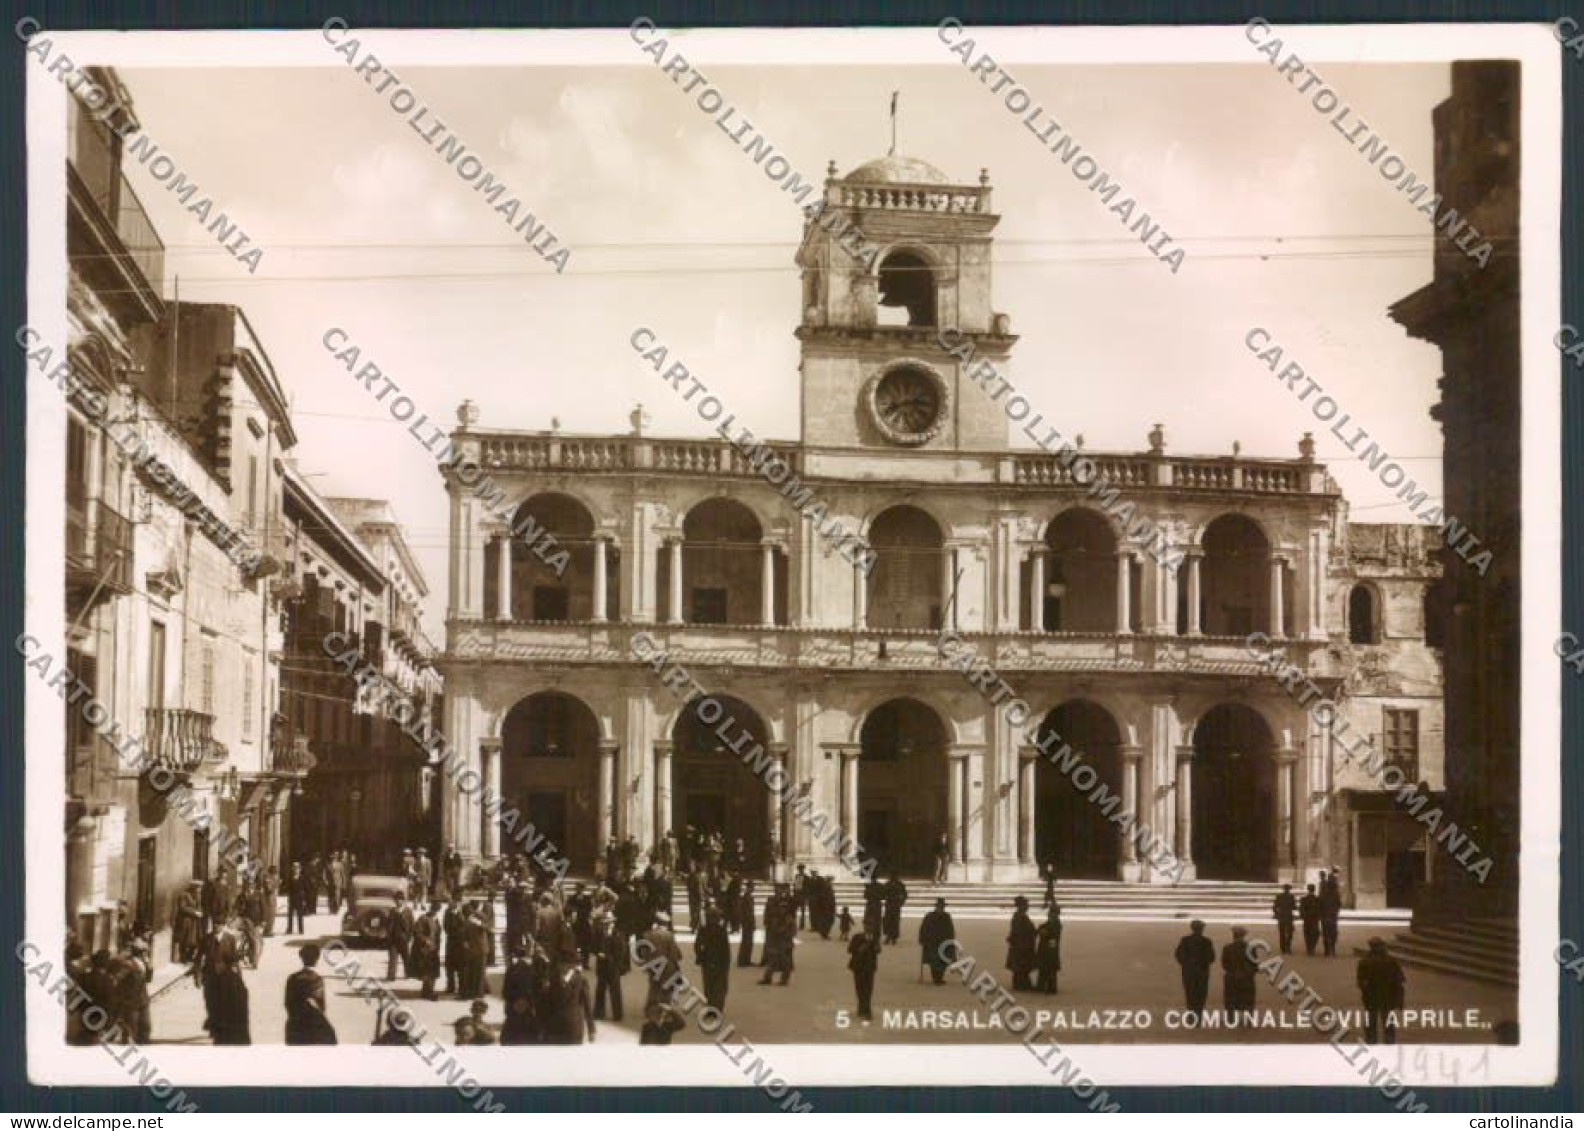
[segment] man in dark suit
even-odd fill
[[[883,901],[883,942],[887,944],[898,944],[900,937],[902,911],[907,899],[908,892],[906,886],[894,871],[884,888]]]
[[[698,933],[695,944],[696,961],[703,973],[704,994],[708,1005],[723,1010],[729,986],[729,973],[732,959],[730,938],[718,909],[712,907],[705,913],[705,921]],[[751,954],[752,947],[752,927],[748,926],[744,932],[745,946]],[[739,958],[739,965],[749,965]]]
[[[1233,940],[1222,949],[1221,960],[1223,979],[1224,1009],[1230,1015],[1253,1011],[1255,1007],[1255,976],[1259,965],[1248,949],[1246,928],[1239,926],[1233,928]]]
[[[1204,934],[1205,922],[1196,919],[1190,922],[1190,933],[1180,939],[1174,955],[1180,967],[1187,1011],[1203,1017],[1208,994],[1210,971],[1216,960],[1214,944]]]
[[[394,896],[394,902],[387,931],[387,943],[388,963],[386,981],[397,979],[398,959],[405,975],[409,961],[409,949],[412,938],[415,920],[411,909],[407,904],[403,893],[397,892]]]
[[[1314,884],[1308,884],[1305,895],[1299,901],[1298,910],[1302,923],[1304,941],[1307,956],[1313,956],[1321,935],[1321,903]]]
[[[852,973],[857,1001],[856,1017],[866,1023],[872,1019],[871,1002],[878,961],[882,945],[878,936],[866,927],[849,942],[849,968]]]
[[[945,899],[937,898],[935,908],[923,917],[919,931],[919,942],[921,949],[921,961],[929,966],[933,983],[937,985],[943,984],[945,971],[949,965],[948,957],[943,952],[945,942],[955,939],[955,927],[951,915],[947,912]]]
[[[299,955],[303,966],[286,980],[284,1000],[286,1012],[285,1043],[289,1045],[333,1045],[337,1043],[336,1034],[326,1015],[325,991],[323,979],[314,968],[322,952],[317,944],[309,943],[302,948]]]
[[[612,1021],[619,1022],[623,1020],[623,1003],[621,978],[630,968],[630,958],[627,939],[617,928],[614,916],[610,911],[603,910],[594,914],[591,923],[591,948],[593,953],[596,981],[594,1004],[594,1015],[597,1020],[605,1020],[607,1003]]]
[[[1006,941],[1008,945],[1006,965],[1013,975],[1012,990],[1033,990],[1033,985],[1030,976],[1035,964],[1037,931],[1028,913],[1029,901],[1021,895],[1014,899],[1015,910]]]
[[[1280,950],[1282,954],[1291,954],[1294,934],[1294,916],[1297,909],[1297,899],[1292,895],[1292,884],[1283,884],[1281,892],[1274,898],[1272,908],[1274,917],[1278,927]]]
[[[1405,975],[1399,962],[1390,955],[1383,940],[1377,937],[1369,940],[1367,954],[1358,961],[1357,980],[1366,1014],[1365,1043],[1379,1043],[1384,1029],[1384,1044],[1396,1044],[1397,1019],[1405,1004]]]
[[[460,980],[461,955],[463,948],[461,937],[463,918],[460,908],[460,901],[454,901],[447,906],[441,917],[441,923],[444,935],[443,956],[443,964],[446,981],[444,992],[449,995],[455,993]]]
[[[312,875],[298,862],[293,862],[289,880],[288,899],[288,920],[286,933],[293,933],[293,921],[299,934],[305,932],[304,916],[314,911],[317,901],[317,888]]]
[[[741,939],[737,959],[737,965],[747,967],[754,965],[753,958],[757,920],[755,882],[749,879],[743,886],[739,895],[735,918],[741,931]],[[706,923],[709,917],[706,913]],[[725,930],[724,923],[721,930]]]

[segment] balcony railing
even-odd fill
[[[147,708],[146,712],[144,744],[155,765],[173,772],[190,773],[200,768],[205,758],[223,756],[225,748],[212,737],[214,717],[204,712],[182,708]]]
[[[1309,493],[1325,480],[1317,464],[1300,461],[1255,460],[1234,458],[1186,458],[1084,454],[1080,457],[1094,466],[1093,481],[1120,489],[1154,487],[1258,493]],[[1015,483],[1044,486],[1087,486],[1073,472],[1080,462],[1051,454],[1018,454],[1013,461],[1012,478]]]
[[[297,732],[288,717],[278,714],[272,717],[270,750],[272,771],[278,774],[297,777],[305,776],[317,764],[317,760],[308,748],[308,735]]]
[[[100,500],[91,500],[84,504],[67,503],[66,559],[68,591],[97,592],[103,595],[123,595],[131,591],[132,575],[132,527],[130,521]]]
[[[122,171],[113,146],[112,135],[102,124],[84,119],[75,111],[70,115],[69,162],[111,229],[124,245],[128,256],[142,274],[156,296],[162,294],[165,247],[141,202]]]
[[[485,432],[478,435],[479,463],[485,470],[631,473],[643,471],[713,477],[772,477],[772,482],[784,482],[783,465],[792,475],[840,476],[840,458],[848,452],[789,442],[769,443],[747,450],[725,440],[661,438],[640,436],[582,437]],[[1102,488],[1213,491],[1260,494],[1320,494],[1330,490],[1323,466],[1308,459],[1264,459],[1236,457],[1168,456],[1163,454],[1082,452],[1076,459],[1050,452],[1025,451],[995,452],[972,451],[952,453],[973,480],[1035,488],[1088,486],[1090,469]]]
[[[990,190],[986,187],[948,187],[931,184],[901,184],[883,185],[840,185],[840,203],[847,207],[894,210],[960,213],[985,213],[989,211]]]

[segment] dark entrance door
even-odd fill
[[[690,825],[703,836],[719,835],[723,843],[731,841],[727,818],[726,797],[724,793],[688,792],[685,803],[685,825]]]
[[[154,836],[145,836],[138,841],[137,862],[135,920],[151,929],[157,926],[155,903],[156,862],[157,841]]]
[[[896,814],[894,806],[879,807],[865,807],[860,814],[859,840],[864,851],[878,863],[883,873],[902,868],[904,862],[898,859],[898,846],[896,842]]]
[[[525,808],[526,816],[536,833],[542,834],[547,842],[558,847],[570,843],[568,835],[568,797],[565,790],[550,791],[533,791],[528,793]],[[502,845],[506,846],[514,842],[502,837]]]
[[[1424,876],[1424,852],[1415,850],[1389,852],[1386,861],[1386,902],[1389,907],[1410,909],[1414,907],[1417,891]]]

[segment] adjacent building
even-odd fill
[[[1158,424],[1141,451],[1103,453],[1013,446],[1015,434],[1042,442],[1050,430],[1017,387],[1011,319],[993,306],[993,193],[987,176],[960,184],[925,162],[888,156],[826,181],[824,216],[807,224],[799,251],[800,435],[780,442],[650,437],[638,411],[630,434],[574,435],[488,426],[464,403],[445,480],[453,508],[443,730],[484,784],[483,794],[445,784],[445,838],[474,858],[508,851],[511,831],[479,804],[496,794],[585,871],[606,838],[632,836],[645,845],[688,827],[746,843],[750,862],[840,867],[830,844],[790,816],[740,755],[750,747],[887,868],[925,875],[944,836],[953,880],[1031,879],[1048,863],[1062,876],[1162,883],[1172,878],[1036,747],[1052,731],[1084,752],[1099,782],[1166,844],[1188,880],[1300,880],[1339,863],[1357,899],[1386,902],[1426,875],[1425,848],[1384,809],[1386,790],[1339,771],[1332,720],[1319,721],[1249,648],[1261,632],[1319,685],[1347,700],[1350,716],[1432,789],[1442,788],[1438,649],[1425,639],[1424,592],[1439,571],[1416,528],[1349,525],[1343,500],[1305,436],[1287,459],[1172,452]],[[951,631],[1035,710],[1027,723],[943,658],[940,639]],[[633,335],[636,362],[664,377],[685,364],[652,331]],[[645,661],[657,653],[684,667],[716,703],[689,703]]]
[[[68,242],[72,365],[95,393],[69,410],[67,434],[67,538],[68,660],[109,712],[113,734],[136,739],[151,760],[141,774],[75,712],[68,712],[68,916],[85,938],[104,944],[122,902],[129,917],[158,931],[168,926],[176,891],[215,868],[224,844],[246,845],[233,853],[273,861],[283,837],[286,780],[295,772],[272,745],[280,643],[276,578],[283,563],[277,533],[281,455],[296,442],[279,381],[243,314],[234,307],[170,303],[162,297],[162,245],[122,171],[122,136],[135,129],[129,96],[111,71],[98,71],[93,79],[117,92],[111,117],[94,116],[74,97],[70,109]]]
[[[391,504],[383,499],[320,498],[297,476],[287,497],[297,544],[299,595],[288,608],[289,695],[293,725],[305,733],[317,761],[301,800],[296,859],[338,850],[353,851],[364,868],[395,868],[405,848],[426,847],[436,858],[440,848],[436,772],[425,749],[412,736],[438,728],[441,686],[433,647],[421,625],[421,605],[430,590]]]
[[[66,920],[88,946],[109,946],[124,917],[164,932],[179,890],[231,859],[275,866],[305,843],[325,843],[343,829],[324,827],[326,803],[335,798],[373,851],[398,836],[437,835],[430,771],[417,766],[377,689],[324,675],[323,631],[346,630],[390,685],[419,704],[426,720],[437,708],[440,684],[416,614],[427,588],[386,503],[342,500],[352,519],[318,498],[286,463],[297,442],[284,385],[245,313],[233,304],[174,302],[164,296],[164,246],[122,170],[124,139],[138,130],[130,94],[113,71],[96,68],[88,79],[113,94],[101,113],[70,99],[68,139],[68,356],[74,380],[66,404],[66,665],[107,712],[106,727],[90,726],[79,706],[66,709]],[[304,830],[292,831],[293,804],[318,756],[329,784],[362,764],[369,804],[327,785]],[[315,710],[323,681],[335,710]],[[148,754],[141,771],[128,751]]]
[[[1444,547],[1445,581],[1436,598],[1446,626],[1447,728],[1456,738],[1447,756],[1448,805],[1487,847],[1497,866],[1487,881],[1477,882],[1461,869],[1445,870],[1437,887],[1441,915],[1511,913],[1517,909],[1521,781],[1520,690],[1521,525],[1520,178],[1520,66],[1510,61],[1453,62],[1451,96],[1434,110],[1436,192],[1455,220],[1437,232],[1432,282],[1392,306],[1391,315],[1413,335],[1439,346],[1444,358],[1439,401],[1430,411],[1444,431],[1445,515],[1458,517],[1491,553],[1489,569],[1479,571]],[[1471,258],[1456,242],[1466,225],[1478,230],[1496,249],[1487,264]]]

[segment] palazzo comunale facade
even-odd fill
[[[800,440],[772,443],[776,472],[729,440],[647,436],[640,411],[625,436],[489,429],[465,402],[445,473],[452,509],[444,732],[485,790],[464,790],[446,776],[445,839],[474,859],[514,849],[479,801],[497,793],[586,874],[607,837],[633,837],[645,848],[688,827],[745,842],[753,866],[839,868],[837,857],[730,748],[704,712],[656,673],[654,653],[684,668],[792,781],[887,870],[927,874],[944,833],[954,880],[1029,880],[1048,862],[1063,877],[1169,881],[1031,742],[1030,726],[965,677],[956,653],[971,647],[1043,722],[1075,747],[1195,879],[1298,880],[1337,863],[1360,903],[1386,902],[1390,886],[1424,879],[1427,844],[1378,783],[1335,755],[1337,721],[1319,720],[1247,645],[1258,631],[1340,703],[1337,715],[1430,790],[1441,788],[1440,658],[1426,641],[1425,594],[1440,570],[1417,527],[1349,526],[1345,503],[1304,438],[1294,459],[1170,455],[1158,425],[1145,451],[1084,454],[1115,493],[1087,490],[1071,455],[1011,444],[1029,409],[969,378],[967,357],[991,363],[1015,391],[1009,318],[991,308],[992,212],[988,177],[960,186],[924,162],[888,156],[826,181],[824,215],[807,223],[797,259],[802,275]],[[674,373],[659,331],[633,332],[636,364]],[[856,555],[827,534],[840,524],[874,552]],[[787,468],[818,503],[798,508],[786,488]],[[1160,537],[1133,538],[1145,516]],[[942,657],[942,632],[964,641]]]

